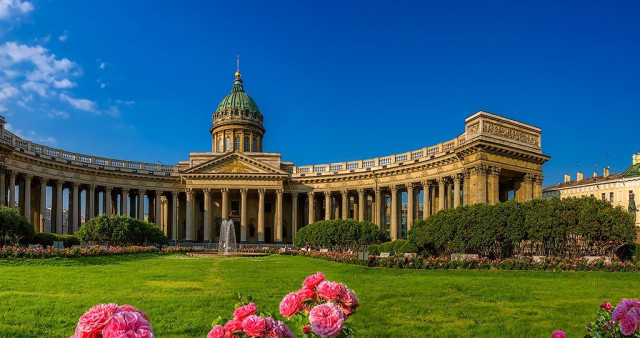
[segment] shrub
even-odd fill
[[[60,241],[59,236],[53,233],[35,233],[34,235],[29,242],[31,243],[29,244],[39,244],[43,246],[52,246],[54,241]]]
[[[407,242],[403,245],[397,250],[396,251],[397,254],[412,253],[416,253],[418,252],[418,248],[414,245],[409,242]]]
[[[367,250],[370,256],[371,255],[378,256],[380,253],[378,246],[379,245],[370,245],[367,249]]]
[[[511,201],[494,205],[480,204],[442,210],[425,220],[417,220],[408,234],[408,241],[426,254],[441,256],[453,253],[464,253],[477,254],[487,257],[509,257],[515,254],[546,255],[578,257],[588,255],[612,255],[621,247],[634,242],[636,237],[635,225],[630,215],[620,207],[613,207],[608,203],[592,198],[570,198],[562,200],[555,199],[538,199],[522,203]]]
[[[58,240],[63,242],[65,248],[66,247],[70,247],[76,245],[80,245],[81,243],[80,239],[77,236],[73,235],[58,235]]]
[[[352,220],[331,220],[327,221],[319,221],[306,226],[299,230],[296,235],[294,242],[295,246],[302,247],[309,246],[314,249],[324,248],[336,251],[360,251],[372,244],[377,244],[388,240],[388,235],[377,227],[378,226],[368,221],[360,222]]]
[[[132,245],[162,245],[168,243],[167,237],[153,224],[125,216],[100,216],[90,220],[81,227],[76,234],[79,239],[90,244],[123,246]]]
[[[0,246],[9,245],[15,245],[23,240],[30,239],[34,233],[34,226],[24,217],[20,216],[16,210],[5,206],[0,206]]]

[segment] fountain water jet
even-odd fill
[[[237,251],[235,231],[233,220],[223,220],[220,229],[220,233],[218,247],[218,253],[221,255],[229,255],[231,251],[231,253],[236,253]]]

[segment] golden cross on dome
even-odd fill
[[[239,71],[240,65],[240,61],[239,54],[237,54],[237,70],[235,74],[236,78],[240,78],[241,76],[240,69]]]

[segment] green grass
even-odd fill
[[[583,335],[586,324],[593,319],[600,303],[607,300],[615,304],[623,297],[639,297],[640,277],[634,273],[479,271],[421,271],[368,268],[299,257],[273,255],[268,257],[219,259],[193,258],[182,255],[150,255],[143,255],[47,260],[0,260],[0,337],[39,336],[61,337],[72,335],[78,317],[93,305],[102,302],[128,303],[148,312],[158,337],[204,337],[209,330],[211,321],[218,316],[228,317],[232,313],[236,293],[251,294],[260,309],[278,313],[278,304],[284,295],[299,288],[304,276],[322,270],[328,279],[343,282],[356,291],[362,305],[351,319],[361,337],[395,336],[463,336],[548,337],[555,329],[563,329],[571,336]]]

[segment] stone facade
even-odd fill
[[[497,203],[512,198],[521,201],[542,197],[542,165],[550,158],[542,154],[539,128],[480,110],[465,120],[463,133],[443,143],[395,155],[349,162],[302,166],[281,160],[280,153],[263,152],[262,141],[265,132],[257,105],[244,91],[238,71],[232,92],[223,100],[212,118],[212,153],[191,153],[188,160],[173,166],[124,161],[68,152],[23,140],[4,129],[4,119],[0,120],[0,192],[0,204],[14,206],[33,223],[36,231],[46,231],[50,222],[51,233],[76,232],[82,221],[100,215],[122,214],[143,219],[148,209],[148,219],[158,225],[171,240],[207,242],[217,237],[222,219],[233,219],[237,227],[237,239],[247,243],[291,243],[298,228],[318,220],[340,218],[372,221],[390,232],[392,238],[402,237],[418,217],[427,217],[441,209],[476,203]],[[69,209],[69,227],[63,227],[63,211]],[[68,207],[62,206],[65,190],[69,197]],[[51,202],[51,210],[47,209],[47,193]]]

